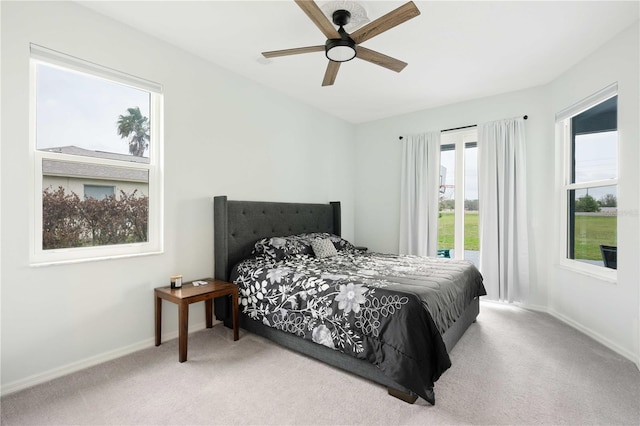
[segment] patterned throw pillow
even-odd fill
[[[336,235],[327,233],[310,233],[306,234],[302,234],[299,236],[306,239],[310,242],[319,238],[325,238],[330,240],[334,245],[337,251],[346,250],[354,251],[355,247],[351,243]]]
[[[313,253],[310,242],[299,236],[288,236],[286,237],[280,237],[264,238],[257,241],[254,246],[253,254],[266,256],[278,261],[282,260],[290,256],[299,255],[309,255]]]
[[[313,249],[314,253],[317,258],[324,258],[334,256],[338,254],[336,249],[332,241],[327,238],[322,239],[317,239],[311,242],[311,245]]]

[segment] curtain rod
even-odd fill
[[[457,130],[465,129],[468,128],[477,127],[477,124],[473,124],[475,125],[471,125],[453,128],[442,130],[441,129],[441,133],[446,132]],[[526,120],[528,119],[528,115],[524,115],[522,119]],[[403,136],[399,136],[399,140],[403,140]]]

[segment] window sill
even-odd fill
[[[165,252],[161,250],[159,251],[153,251],[142,253],[136,253],[116,255],[109,255],[86,258],[70,259],[66,260],[44,261],[33,261],[28,265],[31,267],[43,267],[52,266],[73,264],[111,260],[139,257],[148,256],[159,255]]]
[[[562,269],[577,273],[612,284],[617,284],[617,270],[598,266],[591,265],[577,261],[571,261],[565,260],[558,263],[557,266]]]

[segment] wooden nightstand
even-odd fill
[[[199,281],[207,281],[206,285],[195,286],[190,282],[184,284],[181,288],[173,289],[169,287],[162,287],[154,289],[155,315],[155,346],[159,346],[161,342],[162,299],[178,304],[179,320],[179,362],[185,362],[187,359],[187,348],[189,304],[205,301],[206,327],[211,329],[213,325],[213,299],[218,297],[232,295],[233,317],[233,329],[234,341],[239,340],[239,326],[238,317],[239,313],[238,300],[238,288],[235,284],[219,280],[208,278]]]

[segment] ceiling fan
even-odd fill
[[[322,84],[322,86],[329,86],[334,84],[341,63],[357,58],[367,61],[394,71],[399,72],[406,67],[407,63],[361,46],[363,42],[419,15],[421,13],[412,1],[405,4],[349,34],[342,28],[348,24],[351,16],[350,12],[342,9],[334,11],[332,17],[333,25],[327,18],[322,11],[313,0],[294,0],[297,4],[321,31],[327,38],[325,45],[320,45],[274,51],[262,52],[263,57],[268,58],[314,52],[323,51],[329,60]],[[339,27],[337,31],[333,24]]]

